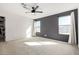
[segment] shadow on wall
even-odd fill
[[[30,25],[26,30],[26,38],[31,38],[32,36],[32,25]]]

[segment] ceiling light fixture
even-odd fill
[[[29,4],[25,3],[21,3],[22,7],[30,11],[31,12],[24,12],[27,13],[43,13],[43,11],[39,11],[36,9],[39,9],[39,6],[35,3],[27,3]]]

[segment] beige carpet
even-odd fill
[[[27,39],[22,39],[16,40],[5,42],[0,42],[0,54],[3,55],[74,55],[79,54],[79,49],[75,46],[70,45],[65,42],[58,41],[51,39],[44,38],[38,37],[35,37]]]

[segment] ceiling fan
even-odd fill
[[[24,12],[27,13],[43,13],[43,11],[38,11],[36,10],[40,7],[37,5],[33,6],[33,5],[28,7],[28,5],[24,3],[22,3],[20,4],[24,7],[22,8],[28,9],[31,11],[29,12]],[[29,8],[29,7],[30,7],[31,8]]]

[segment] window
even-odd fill
[[[34,27],[35,33],[38,32],[40,32],[40,21],[35,21],[34,23]]]
[[[59,25],[58,23],[59,27],[59,34],[69,34],[70,33],[71,23],[71,16],[69,15],[67,16],[65,16],[59,17]]]

